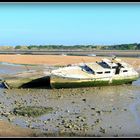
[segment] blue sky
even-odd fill
[[[0,46],[5,45],[15,46],[18,45],[43,45],[47,44],[62,45],[74,45],[81,44],[86,45],[90,44],[97,45],[109,45],[113,44],[134,43],[140,43],[140,3],[135,4],[133,3],[130,4],[126,3],[115,3],[117,4],[109,3],[67,3],[26,3],[0,3]]]

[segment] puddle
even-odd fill
[[[135,99],[133,103],[132,104],[131,103],[129,107],[135,119],[136,124],[139,126],[140,126],[140,110],[138,110],[138,108],[140,105],[140,90],[138,91],[134,91],[134,93]],[[137,84],[140,85],[140,79],[137,81],[135,81],[139,83]]]
[[[130,109],[135,118],[136,124],[140,126],[140,115],[139,117],[136,107],[137,109],[137,105],[140,105],[140,98],[139,100],[130,105]]]
[[[140,77],[139,79],[133,82],[132,85],[136,86],[140,86]]]
[[[17,64],[5,62],[0,62],[0,65],[4,65],[15,66],[21,66],[21,64]]]

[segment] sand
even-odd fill
[[[96,57],[80,56],[69,56],[53,55],[0,55],[0,62],[4,62],[20,64],[40,64],[57,65],[65,65],[78,63],[87,62],[95,62],[100,60],[105,57]],[[134,58],[122,57],[121,59],[129,63],[135,67],[140,67],[140,59],[138,58]]]
[[[33,130],[29,129],[26,128],[26,129],[20,127],[15,125],[11,125],[9,122],[3,121],[1,119],[0,124],[0,137],[31,137],[35,136],[35,132]]]

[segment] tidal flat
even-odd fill
[[[131,84],[127,85],[110,86],[96,87],[76,88],[60,89],[38,88],[12,89],[6,89],[0,84],[0,119],[4,121],[10,122],[10,124],[19,126],[21,128],[33,130],[39,133],[37,133],[36,137],[40,136],[41,137],[139,137],[140,135],[140,79],[139,79]],[[10,65],[5,63],[0,65],[1,71],[0,70],[1,77],[4,75],[27,71],[27,69],[34,70],[40,70],[44,69],[47,70],[47,65],[33,65],[35,66],[28,65],[27,67],[23,65]],[[14,113],[14,109],[21,107],[36,107],[51,108],[51,111],[38,116],[28,116],[28,112],[23,115]],[[139,73],[139,65],[137,65],[138,71]]]
[[[78,88],[72,89],[0,89],[0,113],[1,111],[0,119],[9,121],[10,123],[15,124],[23,128],[29,128],[40,131],[40,136],[57,136],[59,137],[64,136],[68,136],[93,137],[107,137],[114,136],[112,137],[121,136],[125,136],[129,137],[134,136],[140,136],[140,114],[139,110],[140,106],[140,79],[131,85],[126,85],[107,87]],[[53,110],[49,113],[36,117],[17,115],[13,113],[14,108],[20,106],[34,106],[38,107],[40,106],[47,107],[51,107]]]

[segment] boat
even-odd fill
[[[118,58],[114,57],[110,59],[106,58],[104,58],[100,61],[98,63],[98,61],[91,63],[83,63],[75,64],[71,65],[56,69],[51,71],[50,82],[50,86],[53,88],[70,88],[85,87],[100,86],[115,85],[126,84],[131,83],[139,78],[139,75],[137,71],[129,64],[125,62]]]

